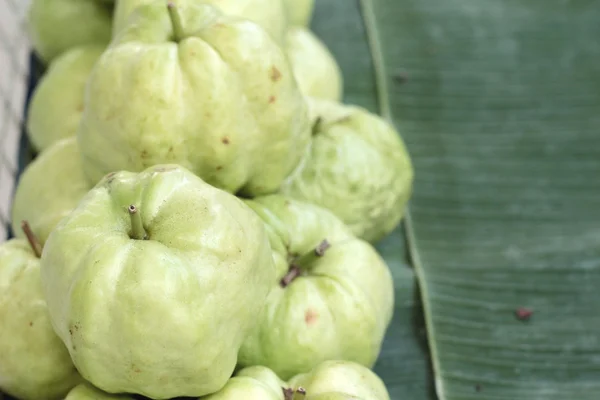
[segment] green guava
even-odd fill
[[[43,245],[58,222],[72,211],[93,186],[87,180],[82,170],[81,157],[75,137],[60,140],[44,151],[28,165],[21,176],[17,186],[11,212],[12,229],[16,237],[24,238],[25,236],[20,227],[22,221],[27,220]]]
[[[414,175],[411,159],[403,140],[393,126],[385,120],[363,108],[314,98],[309,101],[313,126],[312,142],[306,158],[282,185],[281,192],[294,198],[316,204],[330,210],[352,229],[355,235],[370,242],[375,242],[387,235],[400,223],[411,195]]]
[[[73,47],[89,44],[107,45],[111,39],[113,2],[97,0],[32,0],[27,15],[28,29],[33,48],[43,61],[48,64],[59,55]]]
[[[230,192],[253,196],[277,191],[284,178],[294,170],[306,151],[310,138],[310,128],[306,101],[298,89],[284,52],[263,29],[253,22],[225,15],[209,4],[185,2],[178,6],[157,1],[136,8],[125,26],[100,58],[88,81],[83,119],[78,134],[86,174],[91,182],[97,182],[105,174],[118,170],[140,171],[150,166],[163,163],[178,164],[190,170],[210,184]]]
[[[353,361],[371,367],[379,356],[383,339],[392,317],[394,301],[394,291],[391,273],[384,261],[370,244],[355,237],[346,225],[326,209],[279,195],[271,195],[245,201],[263,220],[267,228],[278,277],[272,281],[272,289],[258,324],[240,348],[239,363],[242,367],[259,365],[271,368],[282,380],[307,371],[324,361],[334,359]]]
[[[108,174],[82,199],[77,208],[57,225],[47,240],[42,257],[42,282],[54,329],[65,344],[81,375],[96,387],[108,393],[136,393],[155,399],[200,396],[215,392],[223,387],[235,368],[239,347],[256,323],[256,316],[262,310],[275,277],[271,252],[263,223],[242,200],[203,181],[188,170],[177,165],[157,165],[139,173],[121,171]]]
[[[342,98],[343,86],[341,70],[334,57],[324,43],[312,32],[305,28],[299,27],[295,27],[288,30],[286,38],[286,51],[291,64],[300,89],[306,96],[336,101],[338,101]]]
[[[22,400],[59,400],[72,388],[82,380],[71,360],[68,352],[63,343],[56,335],[51,324],[41,285],[39,255],[41,251],[41,246],[34,236],[29,226],[25,223],[24,227],[32,241],[30,245],[26,239],[12,239],[0,245],[0,390]]]
[[[283,381],[271,370],[262,366],[248,367],[239,371],[235,376],[231,378],[222,390],[214,394],[202,398],[202,400],[237,400],[241,399],[250,400],[389,400],[389,395],[383,381],[373,372],[362,365],[346,361],[329,360],[320,364],[309,372],[295,376],[287,383]]]
[[[93,67],[105,48],[99,45],[87,45],[76,47],[66,51],[54,60],[41,78],[34,90],[31,100],[26,122],[27,132],[34,148],[39,152],[43,151],[61,139],[75,136],[82,117],[85,85]]]
[[[287,26],[286,15],[287,10],[282,2],[285,0],[173,0],[173,3],[179,5],[192,2],[199,3],[203,2],[217,7],[225,14],[247,19],[254,22],[259,25],[267,32],[280,44],[283,40],[284,35]],[[155,0],[119,0],[116,4],[113,20],[113,37],[118,35],[119,31],[127,25],[129,16],[133,13],[134,9],[140,5],[152,3]]]
[[[102,391],[92,385],[88,382],[84,382],[72,389],[68,394],[64,400],[134,400],[134,398],[130,396],[122,394],[109,394]]]

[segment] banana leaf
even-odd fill
[[[589,0],[321,0],[313,27],[337,56],[345,75],[345,101],[366,106],[394,122],[408,144],[416,169],[415,191],[406,222],[409,256],[420,284],[436,391],[440,400],[595,400],[600,398],[600,134],[600,2]],[[401,336],[400,324],[411,325],[405,314],[397,313],[381,363],[387,367],[378,370],[390,388],[393,399],[422,399],[427,393],[409,392],[410,380],[403,380],[412,365],[399,359],[419,339]],[[395,250],[385,254],[394,271],[399,257]],[[428,379],[427,374],[417,373],[416,379]],[[426,380],[412,387],[427,388]]]

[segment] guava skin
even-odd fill
[[[82,170],[81,157],[75,136],[59,141],[49,148],[38,155],[25,169],[18,183],[11,212],[12,228],[15,236],[19,238],[26,238],[20,227],[22,221],[27,220],[32,229],[36,234],[39,241],[43,245],[58,222],[72,211],[92,187],[87,180]]]
[[[392,316],[394,300],[393,281],[388,267],[370,244],[355,237],[349,229],[336,217],[325,209],[278,195],[272,195],[245,201],[265,222],[271,245],[278,277],[272,281],[272,289],[256,329],[244,342],[239,354],[239,366],[263,365],[271,369],[283,380],[311,369],[323,361],[334,359],[353,361],[369,367],[373,365],[380,352],[382,341]],[[313,252],[325,239],[331,247],[322,255],[301,268],[302,273],[283,288],[282,278],[287,277],[294,258]]]
[[[137,393],[153,399],[200,396],[215,392],[224,386],[235,369],[239,347],[254,325],[274,280],[274,267],[264,224],[241,200],[206,183],[185,168],[175,165],[157,165],[140,173],[122,172],[108,174],[82,200],[76,209],[57,225],[45,245],[42,257],[42,281],[54,329],[65,344],[75,365],[86,380],[107,393]]]
[[[68,394],[64,400],[134,400],[134,398],[127,395],[119,394],[110,394],[103,392],[92,385],[88,382],[84,382],[71,390]]]
[[[361,400],[390,400],[387,390],[382,380],[373,372],[369,369],[359,364],[336,360],[330,360],[322,363],[308,373],[298,375],[290,380],[290,386],[295,388],[300,387],[304,388],[308,395],[306,400],[348,400],[352,399]]]
[[[346,361],[330,360],[320,364],[309,372],[295,376],[287,383],[283,381],[271,370],[262,366],[254,366],[240,370],[227,384],[222,390],[214,394],[202,398],[202,400],[292,400],[298,398],[306,400],[390,400],[387,390],[382,380],[372,371],[361,365]],[[306,395],[293,397],[293,392],[303,391]]]
[[[311,21],[314,10],[314,4],[315,0],[284,0],[287,11],[288,19],[288,23],[293,26],[298,26],[305,27],[309,26]]]
[[[255,23],[222,14],[214,7],[204,3],[183,3],[173,10],[180,16],[182,28],[176,30],[163,0],[137,7],[98,62],[91,75],[86,92],[84,116],[78,134],[86,174],[92,183],[106,174],[116,170],[140,171],[150,166],[165,163],[178,164],[190,170],[210,184],[229,192],[252,196],[275,192],[301,160],[310,140],[310,127],[306,101],[298,89],[286,56],[269,35]]]
[[[388,235],[401,221],[412,193],[414,173],[411,159],[406,147],[398,133],[388,122],[360,107],[345,105],[325,100],[312,98],[309,102],[313,124],[313,139],[306,157],[297,169],[286,179],[281,188],[281,193],[296,199],[313,203],[328,209],[348,225],[356,236],[373,243]]]
[[[33,93],[26,121],[28,135],[36,151],[40,152],[48,148],[61,139],[75,136],[82,117],[85,85],[93,67],[106,46],[96,45],[84,45],[67,50],[53,61],[36,86]]]
[[[250,20],[261,26],[265,31],[269,33],[276,42],[282,43],[287,26],[286,15],[287,9],[284,7],[283,0],[200,0],[203,2],[217,7],[225,14]],[[116,36],[123,27],[127,25],[127,20],[132,13],[134,9],[140,5],[151,3],[156,0],[119,0],[116,4],[113,19],[113,36]],[[173,0],[175,4],[180,5],[191,1],[189,0]],[[197,0],[191,0],[197,2]]]
[[[62,341],[55,335],[50,321],[46,304],[43,296],[40,278],[40,261],[26,240],[20,239],[13,239],[0,244],[0,390],[22,400],[51,400],[63,398],[69,390],[80,382],[81,378],[77,372]]]
[[[334,57],[326,46],[316,35],[306,28],[298,27],[293,27],[288,30],[286,38],[286,51],[291,64],[300,89],[304,95],[311,97],[335,101],[340,101],[343,93],[343,81],[340,67]]]
[[[202,400],[239,400],[243,399],[250,400],[283,400],[283,388],[288,386],[273,371],[265,367],[259,366],[254,366],[243,369],[228,381],[224,388],[218,392],[208,396],[203,397]]]
[[[107,1],[81,0],[32,0],[28,12],[27,19],[29,35],[34,49],[43,61],[47,64],[71,48],[89,44],[107,45],[111,39],[112,23],[112,5]]]

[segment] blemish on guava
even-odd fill
[[[315,324],[319,317],[319,314],[315,311],[311,309],[307,309],[305,313],[305,324],[309,326]]]
[[[281,72],[274,66],[272,66],[270,73],[270,77],[273,82],[276,82],[280,80],[282,76]]]
[[[216,166],[216,170],[218,171],[222,170],[223,167],[221,166]]]
[[[30,321],[29,324],[30,328],[31,327],[33,326],[33,322]]]
[[[148,156],[148,152],[146,150],[142,150],[140,155],[142,159],[143,158],[147,158]]]
[[[230,143],[230,139],[227,137],[223,137],[221,140],[223,144],[228,145]]]
[[[269,104],[271,104],[275,103],[276,99],[276,97],[274,96],[270,96],[269,99]]]

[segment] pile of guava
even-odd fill
[[[395,294],[392,273],[373,245],[399,226],[412,193],[413,171],[407,148],[392,123],[363,108],[344,102],[342,70],[329,48],[309,28],[315,0],[31,0],[27,22],[33,49],[45,69],[33,92],[26,117],[26,133],[36,156],[20,175],[12,206],[12,238],[0,245],[0,391],[21,400],[156,399],[191,398],[213,400],[390,400],[384,382],[372,371],[392,319]]]

